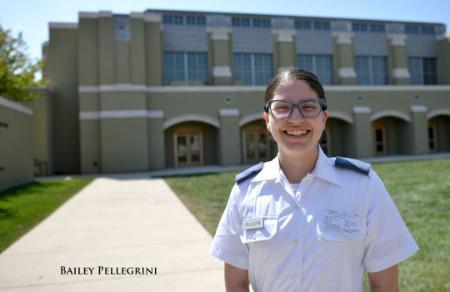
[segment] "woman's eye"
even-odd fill
[[[289,107],[287,106],[276,106],[274,110],[278,112],[282,112],[289,111]]]

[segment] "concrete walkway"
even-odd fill
[[[118,175],[113,178],[98,178],[0,255],[0,291],[127,291],[224,291],[223,276],[223,264],[208,254],[211,237],[189,212],[161,179],[149,179],[148,174]],[[153,271],[153,275],[119,274],[122,267],[139,267],[141,271]],[[86,275],[61,275],[62,266],[67,270],[76,268]],[[129,273],[137,270],[128,268]],[[93,274],[86,268],[93,268]]]

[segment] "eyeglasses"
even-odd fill
[[[286,100],[271,100],[266,103],[264,107],[265,112],[269,112],[273,118],[278,119],[290,118],[295,108],[299,110],[300,115],[304,118],[314,118],[318,116],[321,111],[325,111],[327,108],[325,99],[320,98],[311,98],[313,99],[302,100],[297,103],[293,103]]]

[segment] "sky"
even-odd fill
[[[191,0],[187,1],[177,0],[87,0],[68,1],[54,0],[0,0],[0,25],[5,29],[11,29],[16,36],[21,31],[28,48],[27,53],[34,59],[41,58],[41,45],[48,40],[49,22],[67,22],[78,23],[78,11],[93,12],[105,10],[117,13],[143,12],[147,9],[187,10],[200,11],[269,14],[365,19],[406,21],[443,23],[447,25],[447,34],[450,30],[450,0],[342,0],[338,1],[334,0],[307,1],[301,0],[216,0]]]

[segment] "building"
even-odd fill
[[[142,13],[119,15],[108,12],[79,12],[79,23],[50,23],[49,41],[44,45],[45,76],[51,81],[48,96],[52,116],[50,136],[52,155],[36,159],[52,166],[52,173],[100,173],[155,170],[164,168],[201,165],[239,165],[270,159],[276,152],[276,147],[266,132],[262,119],[263,95],[266,83],[278,70],[294,65],[314,71],[325,85],[330,117],[321,144],[328,154],[363,158],[384,155],[423,154],[450,150],[450,39],[443,24],[372,20],[321,18],[295,16],[148,10]]]
[[[33,180],[33,158],[34,154],[33,139],[33,111],[29,108],[23,105],[0,96],[0,186],[0,192],[6,189],[22,184],[28,183]]]

